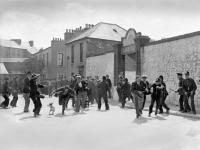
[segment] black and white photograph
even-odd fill
[[[195,0],[0,0],[0,150],[200,150],[200,0]]]

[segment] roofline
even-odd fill
[[[113,23],[101,22],[97,23],[99,24],[102,23],[110,25],[115,25],[124,30],[127,31],[127,30],[117,24]]]
[[[122,40],[118,41],[105,39],[96,38],[88,37],[84,37],[84,38],[76,40],[77,41],[68,42],[70,43],[65,43],[65,45],[74,43],[75,42],[88,39],[100,40],[107,41],[116,42],[120,43],[121,41]]]
[[[102,23],[105,24],[111,25],[115,25],[122,29],[126,32],[127,32],[127,30],[116,24],[108,23],[104,22],[100,22],[95,25],[96,26]],[[84,37],[80,39],[75,40],[73,41],[67,42],[64,44],[70,44],[77,41],[87,38],[91,38],[92,37],[86,37],[88,36]],[[87,32],[92,29],[93,28],[89,29],[77,36],[81,36],[80,35],[85,33],[86,32]],[[113,40],[107,40],[110,41],[115,41]],[[92,38],[94,39],[99,39],[97,38]],[[92,33],[96,31],[94,29],[94,31]],[[71,40],[73,40],[72,38]],[[105,38],[104,40],[106,40]],[[118,42],[118,41],[117,40],[117,42]]]
[[[52,47],[50,46],[46,48],[40,51],[40,50],[37,52],[33,54],[33,55],[41,53],[44,51],[45,51],[50,48]]]
[[[28,51],[26,48],[18,48],[5,46],[0,45],[0,47],[10,48],[23,50],[27,50]]]
[[[150,42],[149,43],[144,46],[147,46],[154,45],[163,43],[170,42],[183,39],[192,37],[196,36],[200,36],[200,31],[198,31],[194,32],[185,34],[172,37],[171,37],[164,39],[159,40]]]

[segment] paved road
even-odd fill
[[[38,118],[34,118],[32,112],[25,114],[22,112],[24,103],[23,98],[19,98],[18,107],[4,110],[5,109],[0,109],[0,121],[1,119],[0,128],[0,146],[2,150],[56,150],[54,149],[63,150],[123,150],[138,150],[142,149],[155,150],[200,150],[200,121],[171,115],[158,115],[156,118],[153,114],[149,119],[147,112],[144,112],[142,119],[135,119],[135,109],[122,109],[118,106],[111,106],[111,111],[104,111],[104,105],[102,111],[97,111],[96,105],[94,105],[84,112],[79,114],[74,113],[70,106],[66,112],[65,116],[61,116],[61,107],[57,105],[57,98],[50,99],[48,98],[43,99],[43,107],[41,113],[43,115]],[[56,108],[56,112],[54,116],[49,116],[47,104],[53,101]],[[30,110],[33,106],[31,102]]]

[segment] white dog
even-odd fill
[[[54,115],[55,110],[55,106],[54,108],[53,103],[49,103],[49,105],[48,105],[50,108],[49,115]]]

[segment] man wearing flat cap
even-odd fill
[[[185,90],[186,99],[185,99],[187,104],[188,100],[189,101],[190,98],[191,102],[191,109],[188,104],[188,108],[186,108],[186,111],[189,112],[192,110],[193,114],[196,114],[196,111],[194,102],[194,98],[195,92],[197,88],[195,81],[191,78],[190,77],[190,73],[187,71],[185,74],[185,80],[183,86],[184,91]]]

